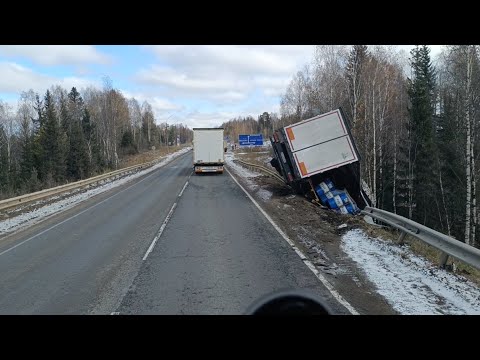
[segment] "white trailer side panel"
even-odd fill
[[[224,129],[193,129],[194,135],[193,143],[194,151],[194,164],[200,163],[204,164],[213,163],[224,163],[224,148],[223,144],[224,138]]]
[[[294,152],[293,154],[297,167],[300,171],[301,177],[303,178],[351,163],[359,160],[358,159],[348,136],[345,136],[329,141],[301,150]]]
[[[288,142],[293,153],[294,152],[340,137],[348,135],[345,124],[339,110],[336,110],[331,112],[317,116],[295,124],[285,127]]]

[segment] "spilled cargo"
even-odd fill
[[[297,193],[306,195],[316,202],[337,212],[347,214],[356,214],[366,206],[370,206],[371,202],[362,187],[360,163],[360,157],[350,130],[350,127],[341,108],[316,116],[276,130],[270,139],[275,157],[271,160],[271,164],[285,180]]]
[[[335,187],[333,183],[330,179],[326,179],[326,180],[315,186],[315,191],[322,205],[326,206],[335,211],[345,214],[356,214],[360,212],[360,210],[357,206],[355,202],[346,189],[338,190]]]

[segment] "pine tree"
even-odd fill
[[[63,128],[68,137],[68,147],[66,175],[68,179],[78,180],[88,176],[89,170],[89,166],[87,146],[84,134],[83,123],[83,118],[84,104],[82,98],[74,86],[72,88],[67,98],[62,103],[62,120]]]
[[[42,144],[42,135],[44,131],[45,123],[45,116],[43,103],[40,99],[39,95],[37,93],[35,96],[35,103],[34,108],[37,114],[37,117],[32,119],[33,125],[33,135],[31,144],[32,160],[32,168],[30,171],[35,171],[35,178],[41,183],[46,176],[46,172],[44,159],[45,157],[44,150]]]
[[[31,176],[31,172],[34,166],[33,151],[33,136],[30,131],[30,127],[29,123],[32,119],[25,117],[21,119],[20,132],[20,149],[21,153],[20,164],[20,175],[21,181],[25,183],[29,181]]]
[[[464,169],[461,161],[463,153],[460,146],[459,131],[456,113],[458,105],[455,102],[455,96],[451,94],[447,89],[444,89],[440,95],[441,101],[441,114],[438,119],[437,134],[439,173],[442,178],[442,182],[440,190],[445,202],[445,223],[442,229],[445,233],[453,236],[458,239],[462,239],[464,232],[464,219],[465,215],[464,192],[462,181],[459,181],[459,176],[463,175]]]
[[[398,149],[397,168],[396,201],[397,213],[402,216],[412,218],[412,204],[411,204],[413,196],[412,172],[411,149],[412,138],[411,125],[411,120],[409,116],[406,123],[402,128],[404,131],[404,136],[403,141],[399,141]]]
[[[420,47],[418,46],[411,51],[411,63],[413,74],[412,78],[409,83],[408,93],[410,100],[410,132],[411,140],[409,152],[409,156],[413,170],[410,174],[414,190],[413,197],[413,202],[415,206],[413,210],[413,218],[417,221],[422,223],[428,226],[435,218],[434,212],[431,210],[435,201],[434,197],[435,186],[434,182],[436,178],[434,172],[435,161],[434,152],[436,151],[435,147],[433,123],[434,103],[435,71],[430,59],[430,49],[424,45]]]
[[[69,153],[67,161],[67,177],[73,180],[79,180],[83,178],[87,175],[88,162],[87,157],[87,153],[84,136],[81,125],[78,121],[72,125],[71,134],[69,141]]]
[[[34,127],[34,133],[38,133],[40,129],[44,124],[45,120],[45,117],[43,103],[40,99],[39,94],[36,94],[35,97],[36,97],[36,101],[34,107],[34,108],[37,113],[37,117],[36,119],[32,119]]]
[[[62,182],[65,177],[65,156],[67,139],[64,131],[60,128],[51,94],[49,90],[47,90],[44,101],[44,113],[45,117],[44,124],[40,129],[39,138],[39,142],[43,151],[43,168],[41,174],[41,178],[44,182],[51,177],[57,182]]]
[[[67,99],[63,98],[63,93],[60,100],[60,120],[61,126],[64,132],[69,136],[70,136],[71,132],[71,126],[72,122],[71,115],[69,111],[68,106]]]
[[[72,88],[69,94],[68,95],[69,100],[73,103],[76,104],[83,105],[83,100],[80,95],[76,88],[77,87],[72,87]]]
[[[120,146],[122,150],[123,154],[134,154],[138,152],[134,141],[133,132],[128,129],[123,133]]]

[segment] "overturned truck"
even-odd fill
[[[270,163],[297,193],[309,196],[315,201],[338,212],[355,214],[366,206],[371,206],[371,202],[363,188],[360,173],[360,157],[351,133],[350,127],[341,108],[316,116],[276,130],[270,138],[275,156]]]

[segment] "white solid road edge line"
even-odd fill
[[[335,299],[345,307],[351,314],[355,315],[359,315],[355,308],[349,303],[335,290],[333,286],[315,267],[307,258],[301,251],[301,250],[297,248],[293,242],[281,229],[261,207],[256,201],[235,178],[230,172],[229,170],[225,168],[228,173],[237,184],[246,194],[249,198],[260,211],[272,225],[277,231],[287,242],[299,256],[307,266],[316,276],[329,291]]]

